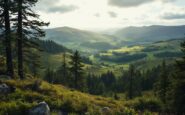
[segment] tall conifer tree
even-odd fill
[[[18,55],[18,74],[22,80],[24,78],[23,61],[23,46],[25,39],[30,39],[30,38],[34,39],[37,38],[42,37],[46,34],[45,33],[41,28],[42,26],[46,26],[50,23],[46,23],[39,21],[38,22],[39,15],[34,12],[31,8],[37,3],[37,0],[15,0],[16,3],[15,4],[14,12],[17,17],[14,19],[16,27],[17,27],[17,37]]]
[[[10,18],[10,0],[2,0],[0,3],[0,8],[1,6],[0,11],[1,9],[0,14],[1,12],[0,17],[0,22],[1,22],[0,26],[1,30],[3,27],[4,33],[3,31],[2,37],[6,39],[4,41],[5,45],[6,53],[6,58],[7,74],[10,75],[12,78],[14,74],[13,65],[12,53],[11,40],[11,33]]]

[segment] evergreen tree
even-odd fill
[[[105,90],[105,86],[100,77],[99,79],[99,76],[96,76],[92,74],[89,74],[87,77],[87,82],[88,92],[91,94],[97,95],[101,95],[104,94]]]
[[[159,97],[164,104],[166,104],[166,97],[167,93],[166,95],[168,88],[169,84],[169,80],[168,76],[169,76],[167,71],[165,59],[162,64],[161,72],[157,82],[156,81],[155,88],[156,92]]]
[[[1,1],[0,2],[0,8],[1,6],[0,10],[1,8],[0,14],[1,12],[0,17],[0,23],[1,21],[0,27],[1,29],[4,28],[4,35],[1,36],[4,36],[5,40],[6,57],[7,73],[9,75],[13,78],[14,73],[13,66],[12,52],[11,41],[11,33],[10,18],[10,0],[3,0]]]
[[[136,95],[137,96],[141,95],[141,73],[135,69],[134,65],[130,65],[128,72],[128,78],[127,79],[129,80],[124,82],[128,85],[126,87],[127,91],[127,95],[129,99],[133,99]]]
[[[45,80],[50,83],[53,83],[54,81],[55,73],[53,72],[54,71],[49,68],[47,68],[45,72],[44,79]]]
[[[15,0],[14,8],[15,19],[13,19],[15,27],[17,30],[17,37],[18,55],[18,74],[22,80],[24,78],[23,67],[23,44],[25,40],[25,39],[36,38],[42,37],[46,34],[45,33],[40,27],[48,25],[48,23],[41,22],[37,20],[39,17],[39,15],[35,13],[34,12],[31,8],[37,3],[37,0]]]
[[[112,73],[114,72],[109,71],[106,73],[101,75],[101,77],[100,77],[102,82],[103,82],[106,88],[105,87],[106,92],[110,92],[115,91],[115,85],[116,79],[114,74]]]
[[[31,71],[31,74],[35,77],[40,75],[40,69],[42,68],[41,63],[40,56],[41,58],[41,50],[39,46],[38,47],[36,43],[35,46],[29,39],[28,41],[24,43],[24,47],[23,52],[24,50],[24,56],[23,54],[24,58],[24,64],[28,67],[29,71],[30,73]]]
[[[58,68],[57,73],[57,83],[60,83],[66,86],[71,86],[71,81],[72,83],[71,79],[71,75],[69,75],[69,69],[67,65],[66,57],[66,53],[64,51],[63,56],[63,60],[62,65]]]
[[[133,65],[130,65],[129,72],[129,87],[128,94],[128,98],[131,99],[133,98],[133,87],[134,83],[133,85],[133,80],[135,69]]]
[[[73,55],[71,57],[71,61],[69,62],[71,67],[70,66],[70,70],[72,74],[74,77],[74,88],[78,89],[79,90],[84,90],[85,86],[85,80],[83,74],[83,68],[82,68],[83,66],[81,62],[82,62],[80,55],[78,51],[75,51]]]
[[[176,114],[181,115],[185,114],[185,43],[184,41],[181,45],[183,54],[184,54],[183,58],[181,60],[177,61],[177,66],[175,67],[177,67],[176,71],[172,74],[171,83],[169,88],[170,90],[168,92],[168,104],[170,107],[169,109],[174,111]]]

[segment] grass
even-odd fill
[[[4,82],[17,88],[15,92],[11,94],[4,96],[6,95],[0,95],[0,113],[4,113],[8,112],[11,115],[11,111],[17,110],[17,115],[21,115],[22,113],[26,113],[28,110],[39,102],[44,101],[46,101],[49,105],[53,113],[57,110],[64,110],[69,112],[70,113],[74,113],[78,114],[87,112],[91,113],[95,112],[101,114],[100,112],[101,108],[105,107],[109,107],[113,113],[122,113],[126,107],[123,106],[123,101],[118,101],[114,100],[111,98],[106,98],[99,96],[95,96],[77,91],[72,89],[67,88],[61,85],[53,85],[48,83],[44,81],[41,81],[41,84],[37,87],[39,88],[35,88],[35,84],[38,79],[28,79],[23,81],[17,80],[12,80],[4,81]]]

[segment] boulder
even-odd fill
[[[0,85],[0,94],[8,94],[14,92],[15,92],[15,90],[16,88],[12,86],[8,86],[7,84],[3,83],[1,84]]]
[[[111,109],[108,107],[103,107],[101,110],[102,115],[111,115]]]
[[[50,109],[47,103],[45,102],[40,102],[37,106],[33,107],[29,112],[29,115],[50,115]]]

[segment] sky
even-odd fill
[[[40,19],[45,21],[50,22],[50,26],[48,28],[62,27],[65,26],[81,29],[99,31],[112,29],[121,28],[129,26],[138,26],[161,25],[185,25],[185,0],[39,0],[39,1],[35,8],[36,12],[40,15]]]

